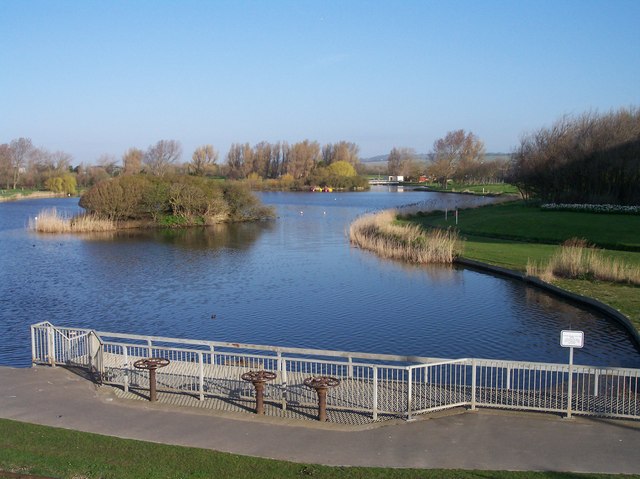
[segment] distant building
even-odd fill
[[[389,178],[389,182],[403,182],[404,180],[404,176],[393,176],[391,175],[387,178]]]

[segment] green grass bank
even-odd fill
[[[518,188],[513,185],[505,183],[472,184],[453,182],[449,182],[445,188],[439,183],[425,183],[413,184],[419,186],[421,186],[430,190],[440,192],[459,193],[483,195],[508,195],[519,196]]]
[[[216,477],[222,478],[255,479],[314,477],[324,479],[342,478],[441,479],[525,479],[568,479],[572,478],[601,479],[623,476],[604,474],[585,474],[550,472],[525,472],[403,469],[353,467],[335,467],[294,463],[236,455],[201,449],[142,442],[0,419],[0,478],[3,471],[21,474],[33,474],[66,479],[111,479],[200,479]]]
[[[449,211],[445,217],[445,212],[423,213],[400,219],[401,223],[417,224],[426,228],[457,228],[464,241],[463,257],[524,273],[528,264],[549,262],[559,249],[562,243],[572,238],[583,238],[598,248],[607,261],[619,261],[632,268],[640,267],[640,215],[616,214],[599,214],[595,213],[545,210],[517,201],[459,211],[457,226],[454,213]],[[587,277],[573,279],[553,279],[551,283],[568,291],[593,298],[611,306],[629,318],[636,328],[640,331],[640,287],[628,284],[594,280]]]

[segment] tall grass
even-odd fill
[[[116,230],[116,225],[114,221],[103,219],[94,215],[86,214],[70,217],[58,212],[56,208],[41,210],[37,216],[29,219],[28,226],[30,230],[43,233],[74,233],[97,232],[112,231]]]
[[[552,280],[556,278],[597,280],[618,283],[623,283],[635,285],[640,285],[640,267],[634,267],[616,259],[607,258],[601,251],[588,244],[586,240],[573,238],[564,243],[561,247],[550,259],[547,265],[527,263],[527,274],[537,276],[546,281]]]
[[[386,210],[381,212],[360,217],[351,224],[349,230],[350,241],[361,248],[372,251],[385,258],[398,259],[418,263],[451,263],[460,252],[461,244],[457,232],[450,230],[432,230],[428,232],[416,225],[401,226],[394,223],[398,214],[398,210]]]

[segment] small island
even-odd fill
[[[31,230],[46,233],[89,232],[108,231],[131,228],[182,227],[205,226],[227,222],[259,221],[275,218],[274,209],[262,204],[246,185],[233,181],[222,181],[208,178],[185,175],[175,175],[155,176],[138,174],[120,176],[100,182],[84,193],[78,203],[86,212],[70,218],[61,215],[54,209],[45,210],[28,222]]]

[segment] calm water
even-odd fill
[[[0,364],[22,366],[30,364],[29,324],[45,320],[61,325],[96,328],[102,330],[201,339],[452,358],[471,357],[566,362],[569,353],[558,345],[560,330],[569,328],[585,330],[585,349],[576,350],[575,363],[640,367],[640,353],[626,332],[618,325],[519,283],[467,270],[444,267],[420,267],[383,260],[350,246],[345,232],[350,222],[363,212],[418,202],[441,208],[485,201],[477,198],[421,192],[397,192],[381,188],[367,193],[262,193],[263,202],[277,206],[278,220],[256,224],[224,225],[215,228],[80,236],[38,235],[25,230],[29,218],[48,206],[75,213],[78,199],[57,199],[0,203]]]

